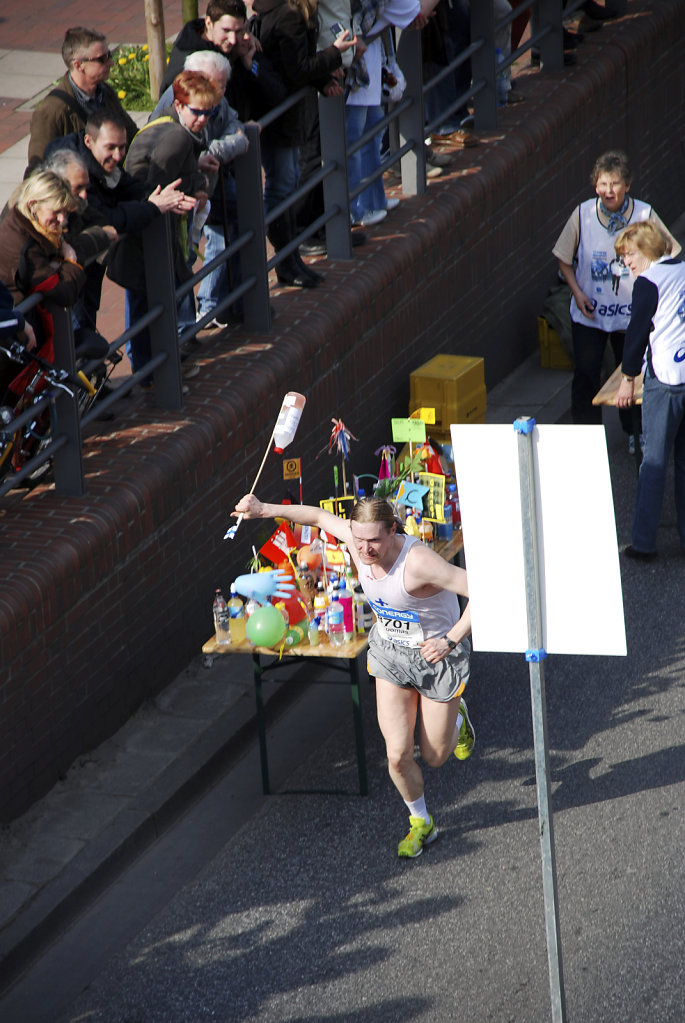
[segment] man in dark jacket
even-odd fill
[[[122,169],[127,144],[126,125],[121,119],[103,109],[94,112],[89,118],[85,129],[55,140],[47,146],[46,156],[50,162],[59,151],[66,148],[79,154],[87,169],[89,180],[86,190],[90,223],[112,226],[117,235],[138,234],[160,214],[169,210],[179,211],[178,202],[184,202],[186,210],[192,206],[192,200],[187,201],[174,182],[163,189],[157,187],[154,191]],[[96,312],[99,307],[104,267],[96,262],[88,266],[88,309]]]
[[[112,54],[102,33],[81,27],[67,29],[62,48],[62,55],[68,71],[38,106],[32,116],[27,169],[27,175],[43,160],[47,146],[53,139],[65,136],[83,129],[90,114],[103,109],[116,116],[124,123],[128,142],[132,140],[137,130],[135,122],[123,109],[115,92],[106,82],[112,66]]]
[[[188,54],[206,50],[219,53],[228,58],[231,66],[230,79],[226,93],[227,102],[236,110],[241,121],[256,120],[281,102],[286,95],[283,83],[261,51],[256,40],[248,28],[245,0],[209,0],[206,15],[185,24],[174,44],[160,90],[163,94],[184,67]]]

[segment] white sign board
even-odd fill
[[[616,529],[605,435],[602,426],[543,425],[535,428],[532,435],[535,468],[538,545],[544,649],[551,654],[627,655]],[[468,573],[474,650],[524,652],[529,648],[525,591],[518,444],[518,435],[512,425],[451,425],[455,468],[460,500],[466,566]]]

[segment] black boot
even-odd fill
[[[279,284],[307,288],[315,288],[322,278],[309,269],[300,258],[299,254],[296,250],[276,265],[276,273]],[[272,222],[268,227],[267,235],[277,254],[282,249],[295,237],[294,220],[291,211],[287,211]]]
[[[318,279],[306,271],[301,268],[300,264],[293,253],[283,259],[276,267],[276,273],[279,284],[305,288],[315,288],[318,284]]]

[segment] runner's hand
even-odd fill
[[[435,637],[427,640],[421,645],[420,650],[423,657],[430,663],[437,663],[449,655],[452,651],[443,637]]]
[[[253,494],[248,494],[241,499],[236,506],[235,510],[231,513],[234,518],[242,515],[246,518],[258,518],[263,517],[263,507],[262,502],[257,499]]]

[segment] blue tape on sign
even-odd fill
[[[530,417],[531,418],[519,418],[514,421],[513,425],[516,432],[524,434],[528,434],[532,432],[536,425],[536,422],[534,418]]]
[[[543,648],[536,650],[527,650],[525,653],[525,657],[526,661],[531,662],[538,662],[547,658],[547,651]]]

